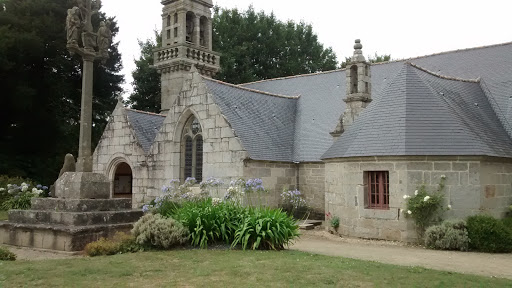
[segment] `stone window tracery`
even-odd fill
[[[182,166],[181,164],[182,172],[182,179],[183,181],[190,177],[196,178],[197,182],[202,182],[203,158],[203,143],[202,128],[199,122],[195,116],[191,116],[187,121],[183,131],[182,142]]]

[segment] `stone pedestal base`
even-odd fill
[[[71,252],[83,250],[86,244],[97,240],[102,237],[108,238],[113,236],[116,232],[129,232],[134,224],[144,213],[140,210],[131,210],[131,199],[67,199],[33,198],[31,210],[9,210],[9,221],[0,221],[0,243],[9,245]]]
[[[133,226],[133,223],[95,225],[85,226],[71,226],[47,224],[31,224],[4,222],[0,222],[0,243],[15,246],[70,252],[82,251],[88,243],[95,241],[102,237],[106,238],[110,238],[117,232],[124,232],[129,233]]]
[[[110,199],[110,183],[108,179],[104,174],[85,172],[66,172],[55,182],[55,197],[62,199]]]

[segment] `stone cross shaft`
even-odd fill
[[[74,7],[68,11],[67,27],[68,33],[68,39],[67,48],[72,55],[77,54],[81,56],[83,60],[82,83],[81,113],[80,122],[80,130],[79,151],[76,168],[76,172],[92,172],[92,154],[91,150],[92,114],[93,80],[94,61],[98,59],[106,60],[109,54],[102,51],[96,52],[98,40],[98,34],[93,32],[91,21],[91,14],[98,12],[92,10],[91,0],[78,0],[79,7]],[[73,34],[75,30],[81,32],[82,48],[80,45],[77,33]],[[98,1],[96,5],[100,5]]]

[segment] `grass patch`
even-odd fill
[[[392,265],[291,251],[272,252],[268,251],[245,251],[203,250],[197,249],[137,253],[103,257],[38,261],[22,261],[3,263],[0,272],[0,287],[120,287],[263,287],[403,287],[511,287],[512,281],[508,280],[438,271],[415,267],[403,267]]]
[[[0,210],[0,221],[3,221],[8,219],[8,213],[9,212],[5,211]]]

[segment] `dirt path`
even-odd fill
[[[492,254],[430,250],[419,247],[413,247],[394,242],[375,241],[341,238],[330,234],[324,231],[314,230],[312,231],[304,231],[300,239],[289,249],[332,256],[339,256],[357,259],[374,261],[405,266],[419,266],[427,268],[470,274],[512,279],[512,254]]]

